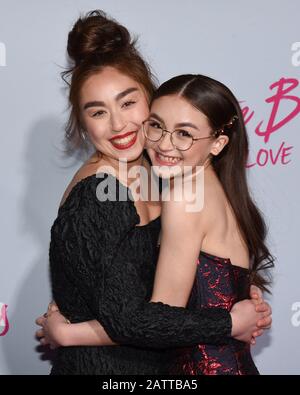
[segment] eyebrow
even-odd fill
[[[138,88],[134,87],[131,87],[123,91],[116,95],[115,100],[118,101],[123,98],[129,94],[133,92],[138,91]],[[91,107],[105,107],[105,103],[102,101],[90,101],[85,104],[83,108],[85,110]]]
[[[87,102],[84,106],[83,109],[85,110],[91,107],[104,107],[105,105],[106,104],[102,101],[89,101],[91,102]]]
[[[189,122],[183,122],[181,123],[177,123],[175,126],[175,128],[182,127],[190,127],[194,129],[199,130],[197,126]],[[157,119],[160,122],[164,124],[164,122],[162,118],[155,113],[150,113],[150,118],[152,117]]]
[[[131,87],[120,93],[115,97],[115,101],[116,99],[117,101],[123,98],[130,93],[137,91],[138,91],[138,88],[134,87]]]
[[[150,113],[149,118],[152,118],[150,117],[155,118],[160,122],[163,123],[165,122],[161,119],[163,118],[161,118],[155,113]]]
[[[190,127],[194,129],[199,130],[197,126],[189,122],[184,122],[182,123],[178,123],[174,126],[177,127]]]

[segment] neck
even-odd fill
[[[114,158],[108,156],[103,154],[99,151],[96,151],[95,155],[97,156],[99,165],[103,164],[112,166],[115,170],[119,170],[120,164],[125,163],[126,163],[128,169],[129,169],[135,166],[141,166],[143,163],[143,153],[136,159],[132,161],[126,162],[125,160],[124,162]]]
[[[124,162],[105,155],[98,151],[97,153],[98,159],[98,163],[99,169],[103,168],[102,171],[107,172],[105,168],[109,167],[113,168],[117,177],[121,181],[126,185],[130,185],[134,180],[138,178],[138,174],[133,171],[134,177],[129,177],[128,174],[131,169],[136,166],[140,167],[144,166],[148,170],[145,159],[143,153],[136,159],[132,161],[128,162],[124,161]]]

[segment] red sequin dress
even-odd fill
[[[248,269],[233,265],[229,259],[221,258],[206,253],[200,252],[195,280],[188,305],[189,309],[202,308],[208,308],[220,307],[229,311],[235,303],[249,297],[250,283]],[[224,345],[200,344],[196,346],[181,350],[180,354],[177,354],[174,373],[179,373],[191,375],[257,375],[259,373],[253,361],[250,351],[250,345],[240,341],[232,339],[231,343]]]

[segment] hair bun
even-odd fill
[[[68,35],[68,41],[67,50],[69,57],[75,62],[75,66],[79,64],[90,55],[101,54],[105,54],[126,48],[131,45],[131,38],[127,29],[111,18],[108,18],[104,12],[99,10],[95,10],[90,12],[83,17],[79,18]]]

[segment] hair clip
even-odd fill
[[[236,115],[234,115],[228,124],[224,125],[227,127],[232,127],[234,122],[238,119],[238,116]]]
[[[221,129],[216,130],[213,135],[216,137],[220,136],[220,135],[224,134],[224,128],[229,128],[231,128],[236,120],[238,119],[238,116],[236,115],[234,115],[230,121],[231,122],[229,122],[223,126],[223,128]]]
[[[215,136],[213,137],[218,137],[224,133],[224,130],[222,129],[218,129],[220,130],[216,130],[213,135]]]

